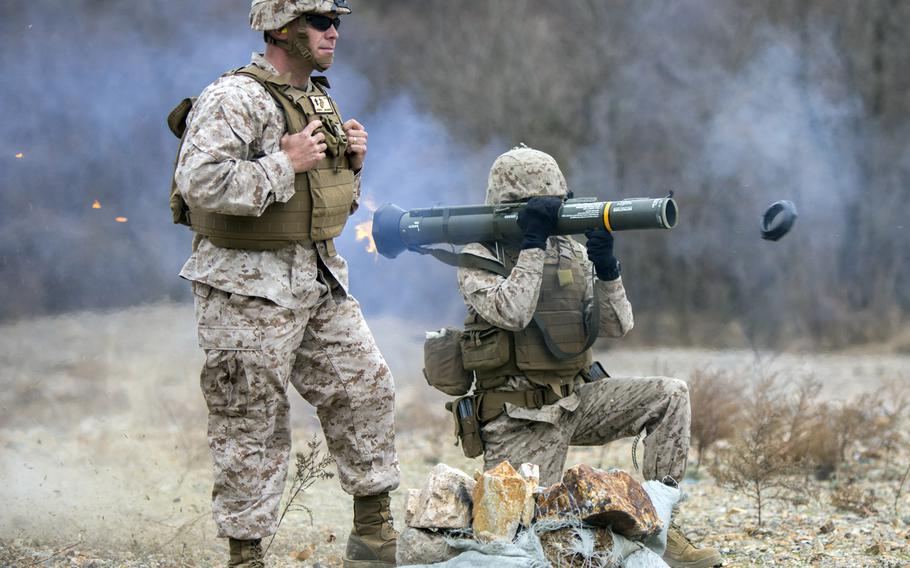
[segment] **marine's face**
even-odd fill
[[[318,63],[326,68],[330,67],[333,63],[337,41],[339,37],[339,33],[334,23],[321,31],[319,27],[324,27],[324,22],[317,21],[318,27],[312,23],[308,22],[307,16],[303,16],[295,22],[298,26],[306,26],[306,30],[308,39],[308,46],[311,52]],[[335,15],[313,15],[319,18],[324,18],[333,19]]]

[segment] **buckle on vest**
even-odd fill
[[[545,389],[532,389],[534,390],[525,391],[525,403],[527,408],[541,409],[545,404]]]

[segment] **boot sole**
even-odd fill
[[[343,568],[393,568],[398,564],[375,560],[355,560],[344,558],[343,561]]]
[[[672,568],[714,568],[723,566],[723,562],[721,557],[719,554],[715,556],[689,562],[687,561],[670,561],[666,559],[662,559]]]

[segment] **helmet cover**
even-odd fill
[[[327,14],[344,15],[352,13],[347,0],[252,0],[250,16],[250,23],[253,30],[262,31],[277,30],[304,14]]]
[[[567,183],[555,159],[546,153],[521,145],[503,154],[496,159],[490,171],[486,196],[486,204],[493,204],[513,202],[537,196],[545,196],[566,197],[568,193]]]

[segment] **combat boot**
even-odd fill
[[[395,567],[396,557],[398,533],[394,528],[390,510],[390,498],[387,492],[378,495],[354,498],[354,528],[349,536],[343,562],[344,568],[380,568]]]
[[[697,548],[682,532],[676,524],[672,522],[667,535],[667,547],[662,559],[672,568],[712,568],[723,565],[720,553],[714,548]]]
[[[231,538],[229,541],[230,554],[229,567],[246,568],[265,568],[264,557],[260,539],[250,540],[240,540]]]

